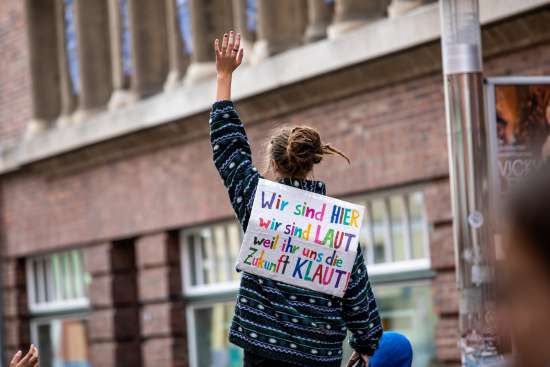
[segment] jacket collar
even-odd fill
[[[298,188],[304,190],[317,193],[318,194],[326,195],[326,187],[325,183],[321,181],[303,179],[283,178],[279,180],[279,183]]]

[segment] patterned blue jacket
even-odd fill
[[[363,354],[371,355],[377,347],[383,331],[376,303],[371,288],[362,252],[359,248],[348,287],[343,298],[336,297],[285,284],[243,272],[235,312],[229,335],[230,341],[246,350],[267,358],[303,366],[332,367],[340,366],[342,358],[342,344],[349,330],[351,331],[350,344],[355,350]],[[218,101],[213,105],[210,121],[210,131],[214,162],[228,191],[231,203],[242,226],[246,230],[256,189],[260,175],[251,160],[251,151],[244,127],[231,101]],[[284,179],[282,183],[325,195],[325,184],[319,181]]]

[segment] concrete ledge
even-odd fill
[[[351,66],[372,60],[436,40],[440,37],[439,18],[439,8],[437,3],[423,7],[408,15],[392,19],[386,18],[351,32],[341,39],[321,41],[298,48],[270,58],[257,65],[245,65],[235,74],[233,100],[241,100]],[[0,175],[15,170],[28,164],[142,130],[156,127],[172,121],[185,119],[208,110],[215,94],[215,80],[207,80],[196,85],[178,88],[138,102],[128,107],[115,111],[104,111],[76,125],[52,129],[24,140],[0,153]],[[549,4],[550,0],[485,0],[480,2],[482,24],[489,24]]]

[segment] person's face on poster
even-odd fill
[[[536,156],[540,157],[541,149],[550,134],[550,86],[546,85],[498,85],[495,90],[497,119],[498,119],[497,133],[500,147],[503,149],[514,146],[521,147],[525,151],[530,151]]]
[[[496,109],[499,121],[498,130],[498,137],[500,144],[514,144],[516,141],[516,133],[518,129],[519,121],[519,111],[517,90],[515,86],[498,86],[495,91],[496,93]]]

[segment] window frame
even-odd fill
[[[196,332],[196,321],[194,315],[195,310],[201,306],[206,307],[212,304],[212,301],[201,301],[197,302],[191,303],[185,305],[186,328],[187,336],[187,342],[189,361],[189,366],[194,367],[198,366],[197,339],[194,333]]]
[[[212,307],[216,304],[235,303],[237,297],[230,297],[226,295],[213,296],[214,297],[188,303],[187,302],[185,308],[187,341],[189,360],[189,367],[198,367],[198,360],[196,332],[196,321],[194,316],[195,310],[204,309]]]
[[[63,0],[62,4],[63,38],[64,42],[61,46],[64,50],[64,56],[66,60],[64,60],[67,64],[70,88],[70,90],[73,96],[79,96],[82,88],[81,83],[81,67],[78,55],[78,48],[79,46],[77,30],[76,0]]]
[[[194,254],[190,251],[191,244],[188,241],[188,235],[201,235],[201,231],[207,228],[211,230],[217,226],[223,226],[226,228],[230,225],[234,225],[238,227],[242,239],[243,235],[241,226],[237,219],[233,217],[181,229],[179,233],[180,256],[181,256],[182,295],[185,302],[185,310],[187,338],[187,343],[190,367],[198,367],[198,362],[196,333],[196,322],[194,314],[196,310],[208,308],[218,303],[234,303],[239,288],[240,280],[221,282],[205,285],[200,285],[196,286],[191,284],[192,274],[191,257],[193,254],[195,264],[195,268],[203,269],[201,253],[195,249]],[[236,271],[232,267],[229,271]]]
[[[129,4],[128,0],[116,0],[117,12],[119,23],[119,33],[114,35],[120,37],[120,54],[121,68],[125,84],[128,84],[134,68],[134,61],[132,58],[132,36],[130,26],[130,19]]]
[[[171,0],[175,2],[176,15],[177,19],[177,26],[178,36],[183,44],[182,51],[184,55],[191,55],[193,52],[192,34],[191,23],[191,14],[189,0]],[[181,19],[184,12],[186,19]],[[182,7],[186,7],[186,9],[181,9]],[[182,22],[188,22],[185,24]]]
[[[375,294],[380,293],[381,289],[379,288],[392,287],[398,288],[415,287],[424,287],[431,288],[431,281],[430,277],[416,277],[409,279],[401,279],[395,282],[390,282],[386,281],[373,284],[373,291]],[[390,318],[395,315],[400,316],[408,313],[401,313],[404,311],[385,311],[381,309],[379,311],[382,322]],[[351,356],[351,349],[346,339],[344,343],[344,348],[343,359],[344,361]],[[377,298],[379,308],[380,306],[380,301],[385,297],[381,296]],[[412,330],[424,330],[421,328],[411,327]],[[415,358],[424,354],[417,354],[415,350]],[[435,328],[432,333],[435,337]],[[423,323],[421,327],[427,327]],[[416,342],[414,338],[411,342]],[[415,361],[413,361],[413,366],[415,366]],[[432,302],[432,307],[436,307],[435,306]],[[401,330],[397,329],[398,333]]]
[[[68,249],[25,258],[25,272],[27,287],[27,300],[30,313],[32,318],[47,314],[56,314],[76,312],[86,310],[90,308],[90,301],[87,289],[84,289],[81,297],[77,297],[69,300],[56,300],[51,302],[41,303],[36,302],[37,298],[37,291],[36,274],[34,268],[34,263],[51,264],[52,256],[66,253],[79,252],[82,266],[84,266],[83,254],[81,249]],[[46,285],[42,279],[43,287],[49,288],[49,292],[53,293],[53,276],[51,271],[46,271],[47,283]],[[86,286],[86,272],[84,271],[82,275],[82,281],[85,288]],[[56,295],[63,291],[56,289]],[[46,292],[45,288],[42,292]]]
[[[382,279],[392,276],[392,281],[397,281],[400,279],[399,274],[404,275],[404,278],[416,278],[410,273],[418,273],[418,279],[426,278],[431,276],[430,239],[430,225],[427,216],[425,202],[425,196],[423,191],[424,185],[419,184],[397,189],[390,189],[382,190],[372,193],[347,196],[343,197],[344,200],[365,205],[367,213],[372,212],[372,201],[381,199],[384,203],[384,231],[386,239],[390,239],[384,244],[386,251],[389,247],[391,253],[393,252],[393,248],[391,228],[391,216],[389,212],[389,201],[391,197],[398,197],[407,199],[416,193],[420,193],[423,199],[422,214],[423,219],[422,230],[424,239],[423,243],[424,257],[417,259],[411,259],[412,251],[411,234],[410,205],[408,200],[403,200],[405,213],[404,214],[406,228],[404,230],[408,235],[405,240],[408,251],[406,249],[409,259],[400,261],[394,261],[379,263],[374,263],[374,239],[373,226],[369,225],[367,229],[368,242],[362,245],[366,250],[365,260],[369,276],[375,280],[378,278]]]
[[[191,282],[192,273],[190,244],[187,241],[188,236],[193,234],[200,235],[203,230],[207,228],[212,229],[219,225],[225,228],[232,224],[236,225],[241,233],[241,241],[242,239],[242,229],[239,222],[235,219],[226,219],[206,224],[183,229],[180,232],[180,254],[181,258],[182,290],[183,297],[188,300],[198,299],[206,297],[216,297],[236,293],[239,287],[240,279],[204,285],[192,285]],[[201,246],[196,246],[200,250],[194,249],[194,259],[196,268],[203,269],[203,260],[199,251],[202,251]],[[227,269],[234,272],[234,269]]]
[[[76,310],[59,314],[54,314],[32,317],[29,322],[30,332],[30,337],[33,344],[39,348],[40,348],[38,334],[38,330],[39,326],[44,325],[51,324],[56,321],[69,320],[85,320],[88,324],[90,315],[90,311],[81,309],[82,310]]]

